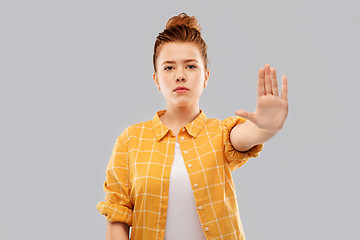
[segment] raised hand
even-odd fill
[[[278,90],[278,86],[275,68],[270,68],[270,64],[265,64],[264,68],[260,68],[258,74],[258,91],[257,103],[256,107],[255,112],[251,113],[243,110],[236,110],[235,114],[247,119],[253,123],[259,128],[271,132],[280,130],[283,126],[288,114],[287,87],[287,79],[286,75],[282,75],[282,81],[281,98],[279,95]]]

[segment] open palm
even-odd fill
[[[255,112],[251,113],[243,110],[236,110],[235,114],[247,119],[252,122],[258,127],[265,130],[270,131],[277,131],[281,129],[287,117],[288,113],[287,86],[287,77],[283,74],[282,81],[281,98],[279,95],[278,90],[278,86],[275,68],[270,69],[270,64],[265,64],[264,69],[260,67],[258,74],[258,92],[257,103],[256,107]]]

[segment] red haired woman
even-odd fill
[[[275,69],[266,64],[258,73],[258,95],[256,108],[253,114],[240,109],[235,112],[238,116],[229,117],[223,120],[208,118],[199,107],[199,99],[208,82],[209,76],[207,53],[207,47],[200,33],[201,29],[195,17],[182,13],[168,20],[165,30],[156,39],[153,58],[154,69],[153,80],[166,101],[166,109],[158,111],[151,120],[131,125],[124,130],[116,141],[107,167],[104,188],[106,194],[105,201],[98,203],[97,208],[107,219],[107,239],[128,239],[131,225],[131,239],[188,239],[246,239],[238,210],[236,194],[231,172],[243,165],[249,158],[258,156],[265,142],[272,138],[283,126],[288,114],[287,89],[287,77],[283,75],[281,95],[279,95]]]

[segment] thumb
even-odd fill
[[[244,118],[249,120],[253,122],[254,118],[253,113],[248,112],[244,110],[236,110],[235,113],[237,115]]]

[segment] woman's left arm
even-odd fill
[[[288,114],[287,85],[287,79],[286,75],[282,75],[282,81],[281,98],[279,95],[275,68],[270,69],[270,65],[266,64],[264,68],[260,68],[258,74],[258,94],[255,112],[251,113],[243,110],[238,110],[234,113],[248,120],[243,123],[235,126],[231,131],[230,136],[230,140],[233,147],[239,151],[243,151],[244,152],[250,149],[255,145],[262,144],[272,138],[283,126]]]

